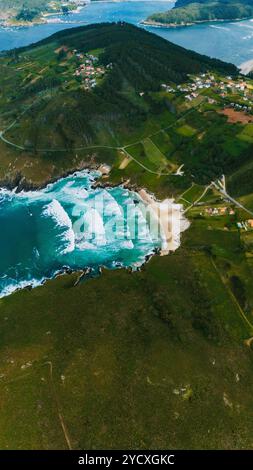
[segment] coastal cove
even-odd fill
[[[69,28],[80,25],[103,22],[125,21],[133,24],[138,25],[153,13],[167,11],[173,7],[175,3],[168,1],[150,1],[102,2],[93,2],[86,5],[78,14],[58,15],[50,20],[55,22],[27,27],[8,28],[0,27],[0,50],[6,50],[33,43],[63,29]],[[220,22],[216,21],[208,23],[203,23],[189,27],[171,28],[141,25],[147,30],[153,32],[170,41],[192,50],[233,63],[237,66],[252,59],[253,55],[253,23],[251,19],[246,21]]]
[[[188,222],[184,219],[182,206],[170,200],[159,203],[143,189],[138,193],[121,186],[110,188],[95,188],[94,184],[100,173],[96,171],[83,170],[70,175],[35,191],[18,192],[0,188],[0,223],[3,228],[0,235],[0,245],[2,249],[0,260],[0,298],[10,294],[18,289],[42,285],[44,281],[65,272],[80,271],[84,274],[97,275],[102,267],[113,269],[126,267],[135,270],[148,260],[153,253],[160,251],[162,255],[177,249],[180,243],[180,231],[188,228]]]

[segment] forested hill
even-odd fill
[[[35,44],[19,49],[20,52],[27,51],[40,46],[57,42],[60,46],[63,44],[70,48],[81,50],[85,52],[92,49],[103,48],[103,56],[99,58],[106,63],[112,62],[115,66],[111,75],[116,75],[122,79],[125,75],[134,84],[139,83],[140,88],[161,86],[160,85],[163,80],[179,83],[185,80],[188,74],[202,72],[212,69],[222,73],[237,74],[238,70],[233,64],[226,63],[218,59],[213,59],[207,56],[199,54],[172,43],[156,35],[128,23],[121,22],[119,23],[101,23],[93,25],[83,26],[60,31],[45,39]]]
[[[219,5],[220,4],[227,5],[225,4],[230,5],[234,3],[237,3],[243,5],[249,5],[253,6],[253,0],[238,0],[235,2],[232,0],[218,0]],[[175,4],[175,8],[183,7],[184,6],[194,3],[194,0],[177,0]],[[197,0],[199,1],[195,3],[206,4],[210,4],[210,0]]]
[[[253,17],[253,0],[234,0],[230,1],[222,0],[217,1],[203,0],[196,1],[184,0],[178,0],[178,1],[173,9],[162,13],[155,13],[148,17],[146,21],[148,23],[155,23],[171,25],[187,25],[200,22],[220,20],[236,20],[249,18]]]

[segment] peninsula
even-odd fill
[[[49,16],[60,14],[67,14],[72,11],[77,11],[86,4],[85,0],[57,0],[53,1],[45,0],[18,0],[14,1],[10,0],[0,0],[0,24],[4,26],[28,26],[34,24],[46,23]]]
[[[201,23],[217,21],[236,21],[248,19],[253,17],[253,2],[250,0],[238,0],[227,2],[224,0],[214,1],[204,0],[197,2],[190,2],[186,0],[181,0],[176,2],[176,4],[174,8],[166,12],[160,13],[155,13],[149,16],[142,24],[165,27],[183,27]]]

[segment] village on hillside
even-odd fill
[[[231,108],[231,110],[242,112],[245,114],[253,115],[253,87],[251,82],[244,77],[234,78],[228,76],[222,80],[218,77],[211,73],[204,73],[194,76],[189,76],[190,82],[181,85],[173,86],[174,85],[161,84],[161,89],[167,93],[178,93],[182,94],[185,100],[189,102],[195,101],[200,95],[207,97],[209,104],[213,105],[218,104],[223,106],[223,108]],[[240,114],[236,115],[232,113],[231,116],[233,116],[236,121],[240,122]],[[251,122],[253,120],[253,116],[248,118],[246,122]]]
[[[80,77],[84,85],[84,89],[88,91],[96,86],[98,79],[100,79],[104,76],[106,72],[106,68],[98,64],[98,57],[91,54],[85,54],[74,50],[73,52],[76,56],[81,62],[77,69],[75,70],[74,75],[76,77]],[[111,64],[108,65],[107,68],[111,68]]]

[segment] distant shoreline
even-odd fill
[[[10,17],[5,19],[1,19],[0,22],[0,27],[31,27],[37,25],[47,24],[52,22],[54,22],[47,19],[48,18],[55,17],[56,23],[57,21],[57,16],[64,15],[63,11],[59,10],[58,11],[52,12],[41,12],[40,16],[31,21],[18,21],[14,19],[16,18]],[[69,12],[65,13],[66,16],[73,14],[78,14],[86,7],[88,3],[92,3],[88,0],[86,4],[85,4],[80,7],[80,6],[73,10],[69,10]]]
[[[41,16],[31,21],[16,21],[14,17],[4,18],[0,19],[0,27],[30,27],[36,25],[47,24],[52,22],[47,20],[47,18],[60,16],[65,14],[61,10],[53,12],[41,12]],[[175,3],[175,0],[87,0],[86,4],[78,7],[74,10],[71,10],[67,13],[70,15],[74,14],[78,14],[85,8],[89,5],[93,3],[104,3],[102,4],[111,3],[125,3],[129,2],[133,3],[137,2],[141,2],[145,3],[157,1],[157,3],[161,2],[168,3]]]
[[[197,25],[199,24],[212,23],[216,22],[217,23],[224,23],[234,21],[232,22],[237,22],[249,20],[253,18],[252,16],[248,17],[241,18],[221,19],[216,19],[208,20],[210,19],[202,20],[197,20],[193,22],[172,23],[164,23],[153,20],[144,20],[139,23],[148,26],[163,28],[179,28]]]

